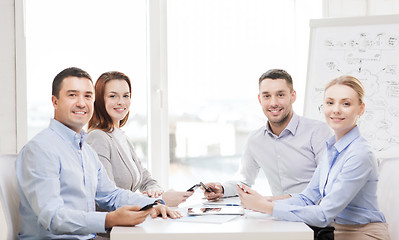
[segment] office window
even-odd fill
[[[103,71],[120,71],[128,75],[132,82],[132,101],[130,118],[126,126],[122,128],[132,141],[143,162],[147,159],[147,106],[146,83],[146,0],[137,1],[123,0],[106,1],[52,0],[36,0],[34,1],[25,1],[26,7],[26,21],[28,112],[28,138],[30,139],[40,131],[48,126],[50,120],[53,116],[53,108],[51,102],[51,83],[56,74],[65,68],[74,66],[86,70],[95,81]]]
[[[170,187],[182,190],[199,181],[223,181],[232,177],[236,170],[249,132],[265,124],[266,120],[257,101],[258,84],[256,79],[269,68],[284,68],[292,74],[298,95],[294,108],[297,113],[302,114],[306,75],[308,36],[308,19],[321,17],[321,0],[283,0],[279,1],[263,0],[200,0],[167,0],[167,45],[169,129],[161,130],[170,132]],[[51,103],[51,83],[55,75],[64,68],[74,66],[87,70],[95,81],[103,71],[117,70],[126,73],[132,80],[133,90],[130,120],[124,128],[144,162],[147,158],[147,121],[146,40],[146,0],[89,1],[67,0],[37,0],[26,2],[27,79],[28,99],[28,139],[47,126],[53,114]],[[268,189],[266,179],[262,176],[257,183],[267,195]]]
[[[171,170],[170,175],[170,185],[178,189],[183,189],[191,184],[201,181],[224,181],[232,178],[238,167],[248,133],[264,125],[267,121],[257,100],[258,88],[258,79],[262,73],[271,68],[284,68],[294,77],[294,86],[298,92],[298,102],[294,106],[296,112],[302,115],[302,105],[305,85],[308,38],[308,18],[321,17],[321,1],[300,1],[286,0],[278,1],[256,0],[251,1],[235,0],[216,1],[212,0],[174,0],[168,2],[167,10],[168,22],[168,62],[170,145]],[[261,176],[255,185],[257,189],[266,194],[271,194],[262,170]]]

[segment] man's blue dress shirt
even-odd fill
[[[292,221],[302,221],[313,226],[324,227],[329,225],[333,222],[349,225],[360,224],[365,224],[373,222],[385,222],[385,217],[378,207],[376,192],[378,180],[377,164],[374,156],[367,142],[361,135],[357,126],[336,142],[335,137],[331,137],[327,143],[327,149],[323,154],[323,158],[307,188],[299,195],[286,200],[276,201],[273,210],[273,216],[282,219]]]
[[[157,200],[148,198],[140,194],[118,188],[109,179],[105,170],[99,160],[96,152],[85,142],[86,133],[82,130],[80,135],[56,120],[52,119],[49,127],[41,132],[23,147],[18,156],[16,163],[16,171],[21,202],[20,204],[21,226],[19,239],[89,239],[94,238],[96,232],[105,232],[105,222],[106,212],[96,212],[96,203],[103,209],[108,209],[112,211],[124,205],[137,205],[144,206]]]

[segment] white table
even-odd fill
[[[306,224],[299,222],[294,222],[278,221],[271,219],[259,219],[243,216],[240,216],[230,221],[223,223],[205,223],[183,222],[179,222],[171,220],[153,219],[149,218],[144,222],[134,227],[114,227],[111,232],[111,240],[125,240],[129,239],[140,240],[211,240],[215,239],[220,240],[238,240],[242,239],[249,240],[271,240],[275,239],[282,240],[313,240],[313,232]]]

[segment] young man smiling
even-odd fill
[[[238,194],[235,186],[238,182],[249,186],[253,185],[260,168],[263,170],[268,180],[272,193],[274,197],[268,197],[268,200],[272,200],[286,198],[291,195],[300,193],[307,185],[310,181],[319,161],[320,155],[324,148],[324,143],[332,134],[330,130],[326,124],[320,121],[308,119],[297,115],[294,112],[292,106],[296,99],[296,93],[293,87],[293,82],[291,77],[286,71],[279,69],[271,69],[263,74],[259,80],[259,90],[258,99],[264,113],[268,120],[266,125],[250,133],[237,175],[237,181],[230,181],[223,184],[217,183],[210,183],[206,184],[215,191],[210,193],[206,191],[205,196],[209,199],[225,196],[232,196]]]

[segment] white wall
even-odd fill
[[[0,63],[0,90],[1,88],[0,99],[1,106],[0,117],[1,121],[0,128],[0,154],[11,153],[16,153],[17,149],[16,114],[16,70],[15,45],[16,47],[15,38],[15,27],[14,0],[0,0]]]
[[[26,109],[26,89],[25,78],[26,80],[25,47],[24,20],[23,17],[24,14],[22,2],[25,0],[0,0],[0,66],[0,102],[1,106],[0,117],[0,154],[16,153],[25,143],[27,138]]]
[[[399,0],[346,0],[324,0],[324,17],[346,17],[359,16],[380,15],[384,15],[399,14]]]
[[[0,102],[1,106],[0,117],[0,154],[11,153],[16,153],[17,149],[16,130],[16,98],[15,53],[15,32],[14,28],[15,24],[14,19],[14,0],[0,0],[0,63]],[[4,216],[0,216],[0,231],[4,233],[7,231],[7,227]]]

